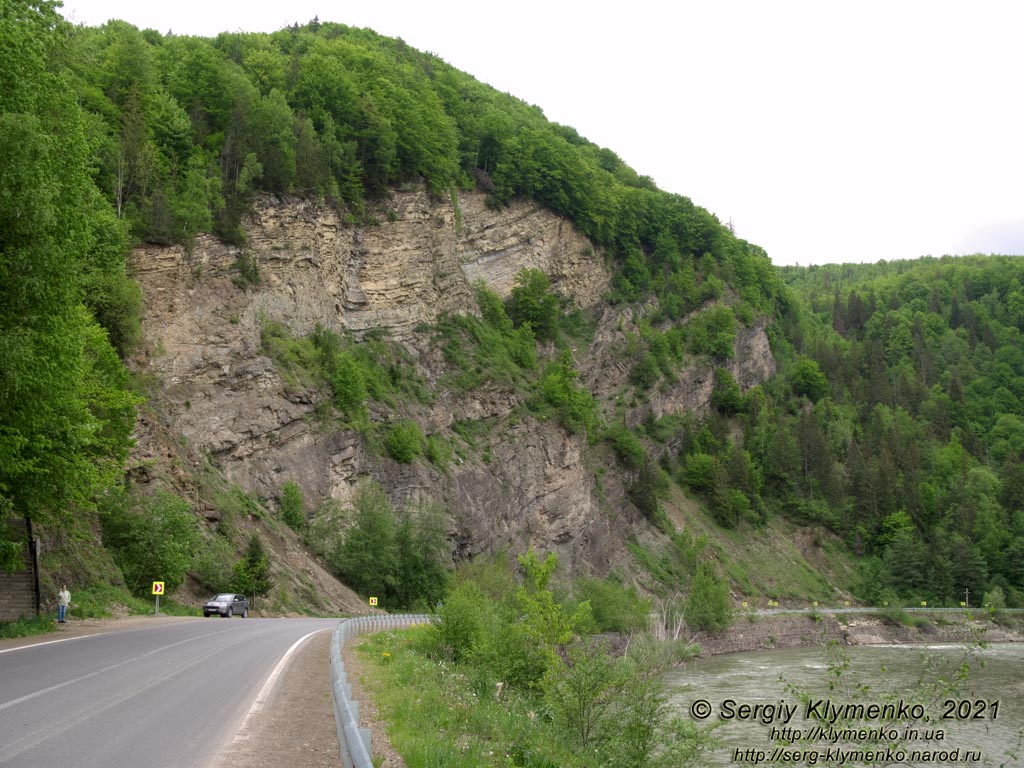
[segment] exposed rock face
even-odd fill
[[[495,420],[479,452],[443,472],[423,462],[405,466],[369,453],[359,434],[327,430],[313,416],[318,394],[286,382],[261,350],[260,333],[265,319],[284,324],[297,336],[321,326],[358,335],[379,328],[407,346],[427,380],[436,381],[444,374],[445,362],[427,351],[417,325],[434,322],[441,313],[476,312],[472,286],[480,280],[503,296],[511,292],[517,272],[527,267],[545,270],[557,292],[586,308],[597,308],[610,277],[599,254],[566,220],[531,202],[518,202],[498,212],[487,208],[483,194],[464,194],[457,203],[435,201],[421,191],[394,194],[376,226],[346,225],[337,211],[302,200],[261,200],[248,226],[246,247],[228,246],[211,237],[198,238],[191,253],[179,247],[142,246],[134,254],[133,267],[145,293],[145,350],[133,363],[140,372],[156,377],[163,425],[215,459],[230,480],[260,497],[276,498],[285,480],[297,481],[311,505],[328,496],[346,502],[359,478],[371,476],[382,483],[395,503],[437,501],[450,510],[453,551],[464,556],[504,547],[518,552],[530,545],[559,552],[569,566],[604,571],[622,551],[623,527],[639,523],[638,515],[623,502],[622,478],[606,477],[598,494],[585,438],[569,435],[554,422],[508,421],[522,396],[488,386],[462,398],[440,390],[433,404],[413,415],[429,434],[460,420]],[[609,350],[622,336],[620,316],[605,310],[592,348],[575,352],[582,379],[599,393],[612,394],[629,373]],[[775,369],[762,327],[743,332],[731,369],[743,388],[761,381]],[[678,386],[650,401],[655,414],[707,408],[712,382],[711,370],[684,371]],[[260,283],[237,286],[239,260],[255,260]],[[139,430],[138,458],[160,458],[144,423]]]
[[[592,391],[611,396],[628,384],[632,361],[624,351],[627,347],[627,333],[637,334],[637,318],[635,308],[605,307],[594,339],[586,354],[578,355],[582,379]],[[649,415],[656,419],[669,414],[689,412],[701,415],[709,410],[714,383],[714,367],[704,362],[678,371],[676,382],[668,389],[659,387],[647,393],[647,404],[627,410],[626,422],[635,427]],[[765,329],[765,323],[761,321],[752,327],[739,327],[732,359],[717,362],[732,374],[743,392],[775,374],[776,368]]]
[[[734,377],[743,391],[765,380],[776,372],[775,362],[770,350],[764,325],[760,324],[752,328],[742,328],[738,330],[734,356],[723,365]],[[714,373],[712,369],[703,367],[691,367],[683,370],[676,385],[668,392],[659,391],[651,396],[651,411],[655,419],[669,413],[678,413],[689,411],[700,414],[708,410],[714,385]]]

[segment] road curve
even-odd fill
[[[51,768],[57,765],[73,765],[77,768],[212,766],[222,749],[228,749],[259,695],[267,696],[269,679],[288,650],[300,639],[314,632],[335,629],[338,619],[209,619],[149,626],[32,645],[0,651],[0,766]]]

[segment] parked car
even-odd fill
[[[238,613],[243,619],[248,617],[249,603],[245,595],[228,593],[216,595],[205,603],[203,607],[204,618],[216,614],[228,618]]]

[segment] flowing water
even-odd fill
[[[695,661],[669,674],[672,702],[683,719],[717,725],[714,735],[721,741],[710,754],[712,765],[731,766],[775,765],[1024,766],[1024,644],[995,644],[971,651],[959,646],[866,646],[838,649],[839,658],[822,647],[724,655]],[[966,678],[951,689],[937,690],[929,683],[937,679],[954,680],[961,665],[967,664]],[[849,665],[839,673],[836,662]]]

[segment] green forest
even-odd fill
[[[630,499],[660,526],[666,485],[675,483],[697,499],[721,528],[757,528],[777,516],[837,535],[863,569],[855,596],[868,603],[927,601],[956,605],[968,593],[999,605],[1024,607],[1024,259],[991,256],[783,269],[688,198],[668,193],[568,127],[549,122],[540,109],[484,85],[436,57],[374,32],[316,20],[269,34],[224,33],[213,39],[159,34],[115,20],[97,29],[70,25],[54,1],[0,0],[0,519],[26,518],[40,526],[84,537],[101,517],[123,532],[124,472],[142,389],[122,363],[139,344],[140,291],[127,270],[128,250],[138,242],[190,245],[200,232],[244,244],[243,222],[257,195],[295,195],[335,206],[350,226],[373,226],[389,190],[416,185],[441,200],[478,188],[495,208],[526,196],[571,219],[615,268],[608,302],[640,307],[643,318],[633,353],[631,385],[637,395],[671,384],[680,368],[695,357],[717,364],[712,413],[705,418],[670,417],[633,429],[603,421],[565,356],[546,362],[540,392],[568,429],[608,442],[633,480]],[[526,275],[509,303],[481,292],[482,319],[440,319],[437,333],[499,339],[506,372],[536,365],[539,346],[559,334],[543,275]],[[732,355],[737,327],[767,321],[779,374],[745,393],[722,365]],[[332,358],[331,379],[338,410],[352,415],[366,395],[357,353]],[[391,455],[416,460],[423,435],[395,435]],[[21,544],[0,525],[0,558],[8,568],[19,562]]]

